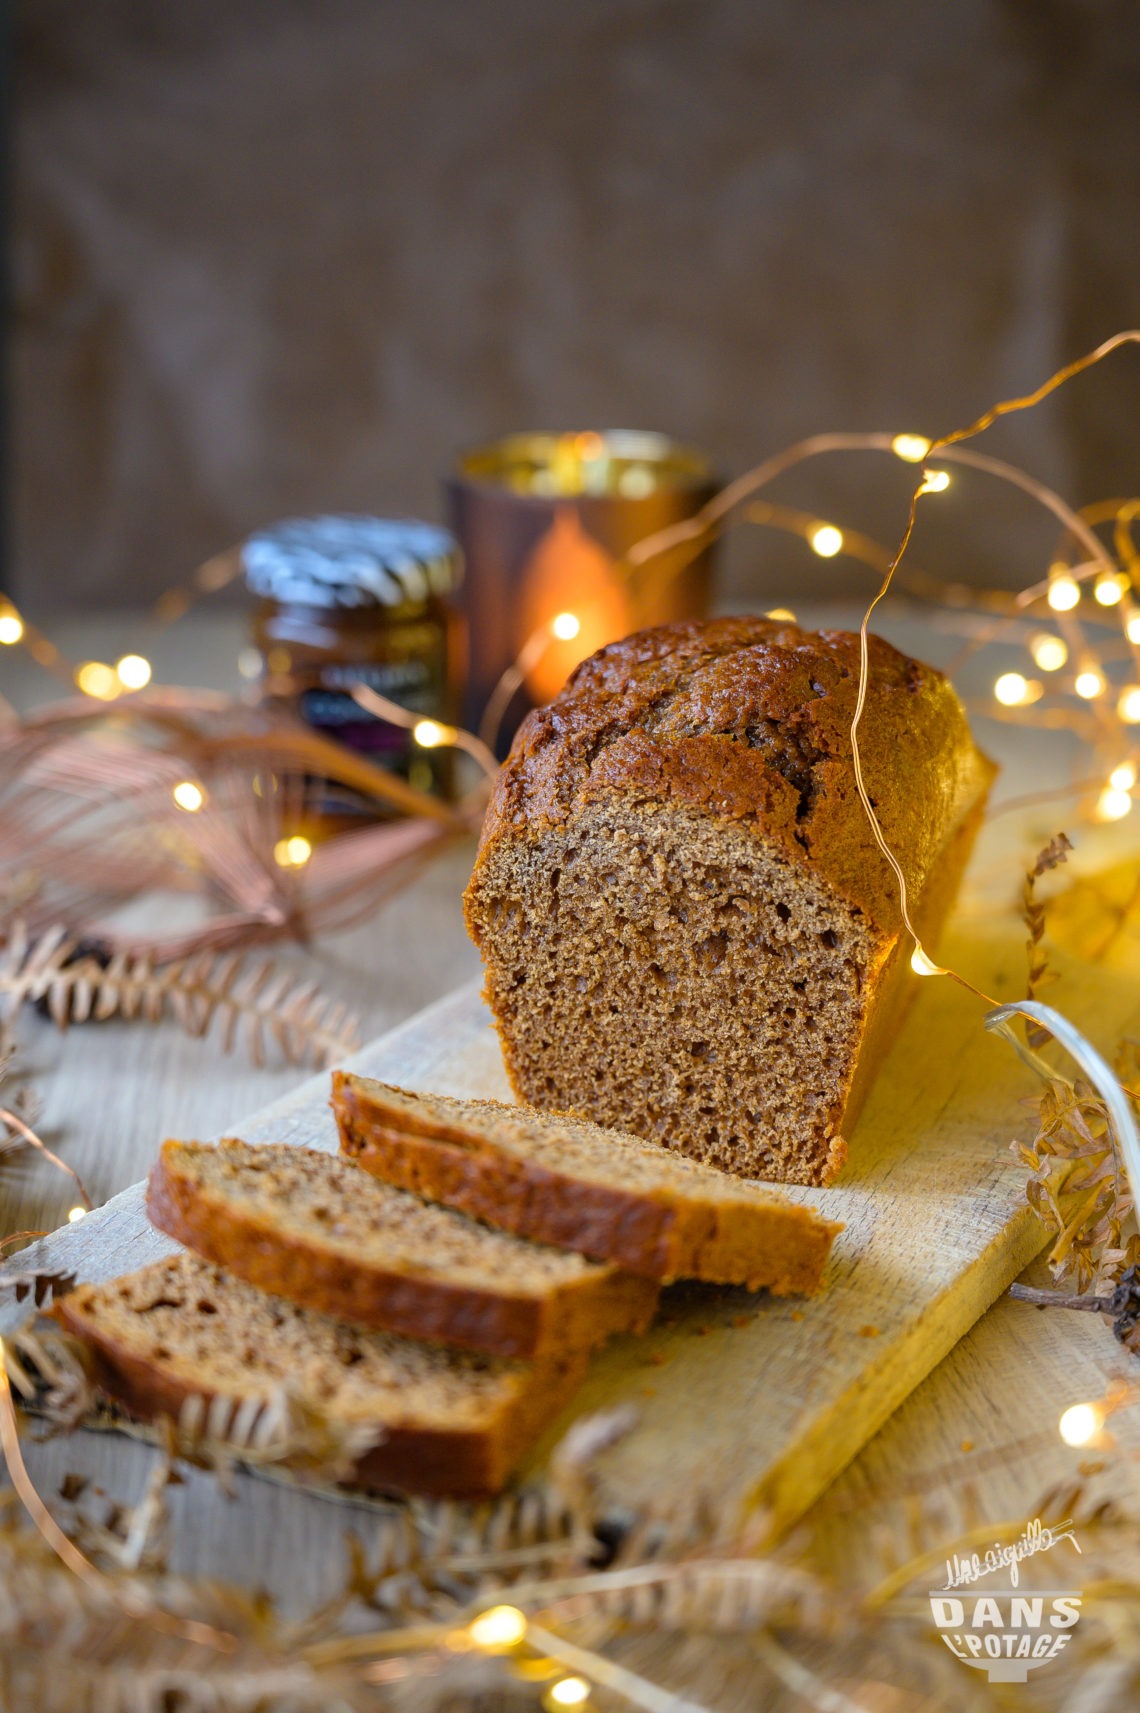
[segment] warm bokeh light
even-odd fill
[[[527,1623],[525,1616],[518,1608],[504,1605],[491,1608],[476,1617],[468,1627],[468,1634],[475,1646],[489,1652],[509,1650],[523,1640],[526,1633]]]
[[[77,1223],[85,1217],[88,1210],[82,1206],[76,1205],[70,1209],[67,1216],[70,1223]]]
[[[1085,700],[1091,700],[1102,694],[1105,688],[1105,681],[1101,673],[1094,669],[1086,669],[1079,674],[1075,680],[1074,687],[1076,694]]]
[[[10,611],[0,614],[0,644],[13,645],[21,641],[24,634],[24,625],[19,615],[14,612]]]
[[[589,1698],[590,1686],[586,1680],[578,1676],[570,1676],[561,1679],[552,1685],[546,1692],[544,1700],[548,1708],[553,1709],[581,1708]]]
[[[177,806],[187,812],[192,813],[199,811],[205,803],[205,794],[202,788],[196,783],[192,781],[182,781],[173,788],[172,795]]]
[[[924,473],[921,489],[921,493],[932,493],[943,492],[949,487],[951,479],[949,473],[944,470],[929,470]]]
[[[120,685],[116,672],[107,664],[96,661],[90,661],[81,665],[75,672],[75,682],[82,693],[98,700],[111,700],[119,693]]]
[[[1071,610],[1077,606],[1081,597],[1080,587],[1072,577],[1064,574],[1053,577],[1048,588],[1047,600],[1050,607],[1055,611],[1062,612]]]
[[[767,611],[764,617],[774,621],[796,623],[796,615],[790,608],[777,607]]]
[[[1120,719],[1126,723],[1133,724],[1140,723],[1140,686],[1130,686],[1121,693],[1118,703],[1117,711]]]
[[[910,433],[899,433],[892,439],[891,449],[900,459],[912,463],[919,463],[928,455],[932,442],[925,437]]]
[[[150,682],[152,675],[152,667],[147,659],[137,654],[127,654],[120,658],[116,666],[115,671],[121,685],[128,690],[138,690],[143,688]]]
[[[421,747],[431,749],[448,743],[454,735],[449,728],[433,720],[425,719],[417,722],[413,730],[414,741]]]
[[[1110,607],[1118,604],[1131,587],[1128,578],[1121,573],[1102,573],[1097,579],[1094,586],[1094,597],[1101,606]]]
[[[1016,706],[1026,703],[1030,698],[1029,694],[1030,690],[1029,681],[1021,674],[1014,671],[1000,675],[994,686],[994,695],[996,700],[1004,706]]]
[[[825,558],[835,557],[843,548],[843,536],[841,531],[832,525],[819,525],[810,536],[810,545],[816,554]]]
[[[260,650],[253,646],[249,646],[242,649],[238,654],[237,667],[240,676],[248,680],[255,680],[261,675],[263,660]]]
[[[1059,1420],[1058,1429],[1061,1437],[1068,1446],[1079,1447],[1087,1445],[1097,1436],[1103,1424],[1103,1413],[1094,1403],[1081,1403],[1070,1407],[1063,1412]]]
[[[1136,614],[1129,618],[1126,625],[1126,634],[1129,642],[1136,644],[1140,644],[1140,614]]]
[[[1117,766],[1110,775],[1109,785],[1118,790],[1129,791],[1135,786],[1137,779],[1137,770],[1134,762],[1128,761]]]
[[[279,867],[303,867],[312,856],[312,846],[310,841],[302,835],[295,834],[281,839],[274,845],[274,858]]]
[[[1061,638],[1044,633],[1032,639],[1030,649],[1035,664],[1042,671],[1050,672],[1058,670],[1064,666],[1068,659],[1068,647]]]
[[[561,641],[570,641],[577,637],[581,628],[580,621],[576,615],[570,612],[563,612],[556,615],[551,622],[551,630],[553,635]]]
[[[1103,822],[1113,822],[1125,818],[1130,812],[1133,806],[1133,800],[1128,790],[1108,786],[1099,795],[1095,811],[1097,819]]]
[[[932,976],[940,973],[940,968],[928,955],[921,946],[916,945],[911,955],[910,966],[913,972],[922,976]]]
[[[652,470],[645,465],[633,465],[621,471],[617,478],[618,491],[626,498],[643,498],[653,492],[657,484]]]

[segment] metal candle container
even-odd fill
[[[464,708],[465,723],[476,728],[502,674],[520,661],[523,679],[505,733],[528,706],[543,703],[557,692],[575,665],[606,643],[650,625],[708,613],[712,556],[707,548],[689,562],[684,550],[662,555],[632,575],[620,562],[634,544],[697,513],[718,488],[706,457],[658,433],[614,430],[570,433],[518,433],[464,453],[446,484],[451,524],[466,560],[463,600],[468,629],[468,674]]]

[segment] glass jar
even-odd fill
[[[453,751],[420,746],[409,731],[360,707],[350,692],[363,684],[418,716],[447,724],[456,721],[459,698],[459,619],[449,600],[460,580],[461,558],[453,537],[444,529],[423,522],[355,516],[327,516],[286,521],[250,536],[241,551],[246,583],[256,600],[251,627],[256,669],[264,696],[285,703],[311,728],[398,774],[416,788],[450,797],[453,789]],[[305,815],[331,829],[385,816],[383,804],[333,780],[310,780]]]

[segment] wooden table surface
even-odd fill
[[[1057,1433],[1058,1416],[1071,1403],[1101,1397],[1131,1362],[1100,1317],[1035,1310],[1007,1298],[996,1303],[894,1415],[816,1505],[811,1521],[823,1557],[852,1571],[873,1537],[885,1494],[914,1489],[951,1527],[967,1496],[972,1523],[1032,1518],[1047,1487],[1074,1476],[1084,1455],[1063,1445]],[[59,1032],[29,1012],[19,1023],[20,1071],[42,1098],[40,1133],[81,1175],[98,1202],[144,1175],[164,1134],[212,1136],[293,1086],[306,1073],[277,1064],[260,1070],[183,1036],[175,1028],[112,1023]],[[351,1001],[368,1040],[478,973],[478,959],[464,932],[459,901],[473,851],[467,846],[451,850],[359,932],[326,941],[311,953],[288,947],[281,956],[317,976],[328,991]],[[28,1152],[0,1158],[0,1232],[58,1227],[76,1199],[68,1180]],[[164,678],[189,683],[231,684],[242,624],[226,615],[183,624],[158,653]],[[240,1552],[227,1558],[226,1573],[261,1581],[270,1560],[282,1561],[277,1504],[288,1496],[259,1485],[265,1497],[254,1501]],[[1000,845],[984,844],[974,868],[984,878],[998,871],[1005,900],[1016,892],[1021,855],[1063,823],[1048,809],[1026,824],[1007,817]],[[1017,795],[1019,776],[1040,783],[1040,750],[1007,748],[1004,797]],[[66,1441],[34,1451],[30,1464],[46,1494],[68,1466]],[[132,1448],[109,1440],[99,1454],[103,1480],[112,1491],[137,1485],[122,1474]],[[25,704],[45,692],[19,664],[0,688]],[[1120,938],[1111,959],[1118,970],[1140,971],[1140,944],[1134,931]],[[1140,1445],[1140,1412],[1133,1407],[1113,1418],[1120,1440]],[[1024,1110],[994,1112],[993,1123],[1011,1137],[1030,1134]],[[306,1591],[316,1591],[340,1570],[310,1563]],[[85,654],[99,654],[101,638],[89,625],[83,633]],[[209,1544],[196,1543],[193,1567],[211,1569]],[[993,909],[993,887],[974,892],[974,909]],[[883,627],[911,647],[921,647],[921,633]]]

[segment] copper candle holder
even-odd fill
[[[605,432],[517,433],[464,453],[446,484],[451,525],[467,560],[463,589],[469,652],[464,718],[469,727],[478,726],[503,677],[517,666],[518,689],[500,731],[507,736],[526,708],[550,700],[576,664],[605,644],[646,626],[707,614],[711,593],[711,549],[684,563],[681,555],[663,555],[632,574],[622,561],[636,542],[697,513],[718,489],[712,469],[704,455],[657,433],[613,429]]]

